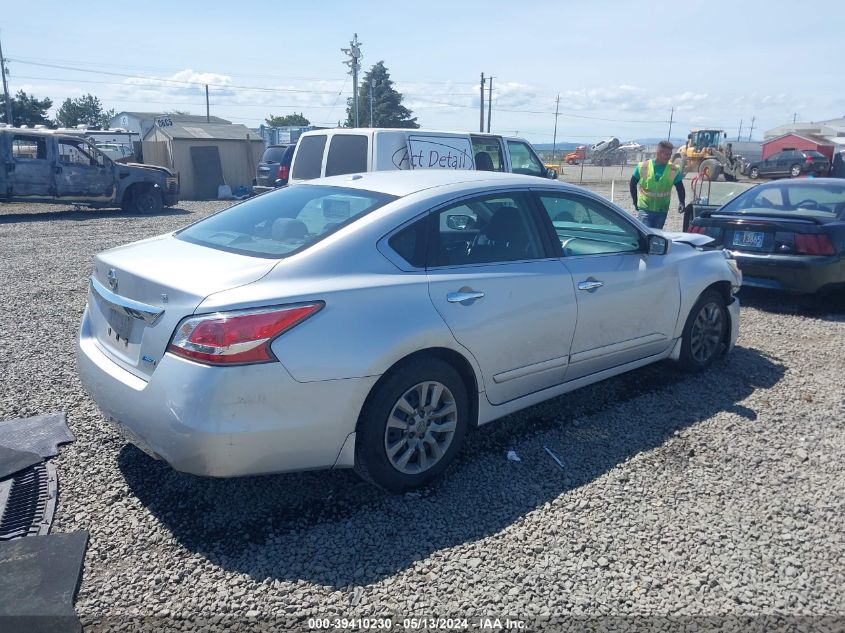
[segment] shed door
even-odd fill
[[[215,146],[191,146],[190,150],[192,166],[194,175],[194,195],[200,199],[216,199],[218,195],[218,186],[225,184],[219,152],[219,148]]]

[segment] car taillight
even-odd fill
[[[796,252],[801,254],[814,255],[831,255],[835,254],[835,250],[829,238],[826,234],[804,234],[796,233],[794,240]]]
[[[289,176],[289,167],[286,165],[280,165],[278,169],[277,179],[287,180]]]
[[[806,156],[806,162],[810,163],[813,162],[814,158],[813,156]]]
[[[317,312],[325,305],[321,302],[289,306],[227,312],[186,318],[178,326],[167,349],[170,353],[206,364],[223,365],[272,362],[277,360],[269,347],[275,338],[303,321]]]
[[[693,225],[689,227],[688,232],[691,233],[701,234],[705,234],[705,228],[702,226]]]

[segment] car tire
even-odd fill
[[[749,177],[752,179],[756,179],[760,176],[758,167],[752,167],[749,171]]]
[[[795,164],[790,167],[790,177],[794,177],[792,178],[799,177],[801,174],[801,167],[799,164]]]
[[[163,199],[159,192],[151,188],[146,188],[135,193],[132,199],[132,203],[131,207],[134,212],[141,214],[155,214],[161,212],[163,205]]]
[[[728,325],[728,316],[724,299],[720,293],[714,290],[706,290],[698,299],[691,310],[687,318],[682,335],[680,355],[678,363],[681,369],[690,372],[700,372],[709,367],[722,352],[724,348],[724,340]]]
[[[355,470],[365,480],[392,493],[401,493],[425,485],[445,471],[458,453],[469,426],[471,409],[466,387],[458,372],[445,361],[435,358],[426,358],[402,365],[383,378],[376,386],[362,409],[357,426],[355,453]]]

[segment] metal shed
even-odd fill
[[[834,144],[825,138],[810,134],[803,134],[790,133],[767,140],[763,143],[762,158],[764,159],[785,149],[812,150],[820,152],[830,161],[832,161]]]
[[[218,187],[225,184],[234,189],[240,186],[249,187],[255,178],[256,168],[264,149],[264,141],[245,126],[236,124],[174,123],[168,126],[152,128],[143,139],[143,150],[145,162],[170,168],[179,174],[183,199],[208,199],[217,197]]]

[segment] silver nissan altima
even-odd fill
[[[362,477],[393,492],[425,484],[450,466],[469,429],[574,389],[664,359],[673,359],[684,370],[701,371],[734,346],[739,327],[739,271],[724,251],[707,248],[708,236],[653,231],[604,199],[578,187],[524,176],[483,172],[427,170],[332,177],[287,187],[247,200],[178,231],[103,252],[96,257],[76,354],[82,383],[108,419],[137,447],[183,472],[222,477],[312,469],[354,467]]]

